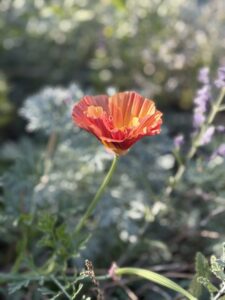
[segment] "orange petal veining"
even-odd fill
[[[103,95],[95,96],[84,96],[73,108],[72,117],[75,124],[96,136],[106,148],[117,155],[125,154],[129,150],[131,146],[143,137],[159,134],[162,121],[162,113],[156,109],[154,102],[142,96],[135,92],[131,91],[118,93],[112,96]]]

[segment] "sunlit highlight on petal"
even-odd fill
[[[103,112],[104,112],[102,107],[100,106],[94,106],[92,105],[88,107],[86,111],[86,113],[87,117],[96,118],[94,119],[99,118],[103,116]]]

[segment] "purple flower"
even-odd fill
[[[197,96],[202,96],[203,98],[203,96],[207,99],[211,98],[210,97],[210,85],[208,84],[204,85],[203,84],[202,88],[200,88],[197,92]]]
[[[225,131],[225,127],[223,125],[219,125],[216,127],[216,131],[220,133],[224,133]]]
[[[209,69],[208,67],[204,67],[200,69],[198,75],[198,81],[201,82],[201,83],[207,85],[205,84],[209,84]]]
[[[204,123],[205,119],[205,114],[207,110],[207,107],[208,103],[211,99],[211,88],[209,84],[209,69],[207,68],[202,68],[199,73],[198,78],[198,80],[202,83],[203,83],[202,87],[197,91],[196,96],[194,99],[194,106],[193,124],[195,128],[196,129],[197,129]]]
[[[198,128],[204,123],[205,119],[204,111],[200,110],[202,109],[196,108],[194,110],[193,120],[193,124],[195,128]]]
[[[197,94],[195,98],[194,99],[194,104],[198,107],[200,108],[205,112],[207,108],[207,105],[211,97],[210,88],[210,86],[208,85],[204,85],[202,88],[197,91]]]
[[[211,127],[208,127],[201,140],[201,146],[205,145],[209,143],[210,143],[211,140],[213,136],[215,131],[215,127],[213,126],[209,126]]]
[[[215,81],[215,83],[216,87],[221,88],[225,88],[225,66],[221,67],[218,70],[217,76],[218,75]]]
[[[225,157],[225,144],[221,144],[218,148],[216,152],[217,152],[217,155],[224,157]]]
[[[221,144],[213,153],[210,159],[213,159],[217,156],[225,157],[225,144]]]
[[[179,149],[184,143],[184,136],[181,134],[177,135],[174,139],[174,144],[175,148]]]
[[[195,106],[196,109],[201,110],[202,113],[205,113],[207,109],[207,101],[205,101],[205,98],[198,96],[200,97],[196,97],[194,100]]]

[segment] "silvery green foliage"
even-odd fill
[[[41,92],[29,97],[26,99],[22,108],[20,111],[20,115],[27,119],[28,123],[27,128],[28,131],[32,131],[43,130],[48,134],[53,131],[58,132],[62,131],[67,131],[71,125],[68,121],[71,116],[71,107],[72,103],[80,99],[83,94],[81,90],[77,85],[73,84],[67,89],[59,87],[55,88],[49,87],[44,88]]]
[[[223,242],[222,247],[222,256],[221,253],[221,244],[220,247],[220,255],[211,255],[209,261],[203,254],[199,252],[196,254],[195,265],[195,271],[196,273],[192,281],[190,289],[191,293],[199,299],[204,299],[207,297],[206,295],[210,296],[210,299],[224,299],[225,283],[225,275],[224,271],[225,261],[225,245]]]

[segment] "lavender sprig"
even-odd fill
[[[208,85],[210,81],[209,78],[209,69],[208,67],[204,67],[200,69],[198,75],[198,80],[199,82],[205,84],[203,85]]]
[[[225,158],[225,143],[224,143],[220,145],[213,153],[211,157],[211,159],[213,159],[218,156]]]
[[[205,67],[205,68],[200,69],[198,76],[198,78],[199,82],[203,84],[201,88],[197,91],[196,96],[194,99],[194,105],[193,124],[195,129],[196,129],[200,128],[205,121],[206,119],[205,113],[206,113],[208,108],[208,104],[211,99],[211,87],[209,84],[209,69]]]
[[[209,126],[204,133],[201,139],[200,144],[202,146],[207,144],[210,143],[215,132],[215,126]]]
[[[225,88],[225,66],[222,67],[218,69],[218,74],[216,75],[218,75],[214,83],[215,83],[216,87],[219,88]]]
[[[198,77],[198,80],[203,83],[203,87],[198,91],[195,99],[194,100],[195,105],[194,114],[194,122],[195,132],[192,137],[191,146],[187,153],[185,161],[181,164],[179,166],[174,176],[171,177],[169,181],[169,185],[166,190],[166,195],[169,196],[178,182],[179,182],[183,175],[186,169],[188,162],[192,159],[199,147],[206,144],[210,142],[213,135],[216,129],[212,124],[217,114],[221,111],[223,107],[222,103],[224,99],[225,93],[225,68],[219,68],[218,73],[218,79],[217,86],[221,88],[220,94],[215,102],[211,101],[211,95],[208,77],[208,72],[205,68],[200,70]],[[216,150],[223,155],[225,150],[225,146],[223,145]],[[211,105],[207,115],[209,101]]]
[[[175,148],[179,150],[184,143],[184,136],[181,134],[177,135],[174,139],[174,144]]]

